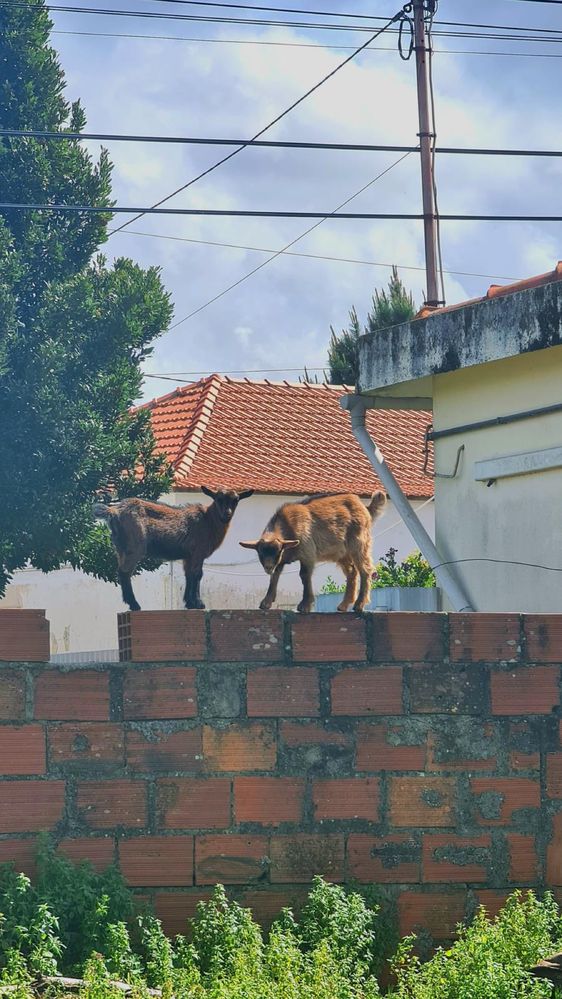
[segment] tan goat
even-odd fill
[[[382,512],[386,503],[386,495],[380,491],[374,494],[367,506],[354,494],[321,495],[308,498],[301,502],[287,503],[280,507],[268,523],[259,540],[251,542],[240,542],[242,547],[256,550],[262,566],[271,578],[268,590],[260,605],[263,610],[270,609],[276,599],[278,582],[284,565],[300,561],[300,575],[303,585],[303,597],[297,608],[300,613],[310,613],[314,605],[312,575],[316,562],[336,562],[346,575],[346,589],[338,610],[346,612],[353,602],[355,611],[361,612],[369,601],[373,564],[371,554],[371,528],[375,520]],[[357,596],[358,577],[361,582]]]

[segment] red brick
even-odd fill
[[[16,721],[24,719],[25,709],[25,675],[14,669],[15,670],[0,670],[0,720]]]
[[[417,777],[395,777],[390,779],[390,816],[391,824],[396,827],[415,827],[419,826],[438,827],[454,826],[456,821],[454,799],[456,783],[453,778],[421,776]]]
[[[35,838],[29,839],[12,839],[0,840],[0,864],[13,863],[16,873],[22,873],[34,880],[36,873],[36,864],[37,842]]]
[[[470,786],[472,793],[475,797],[475,807],[476,819],[479,824],[493,826],[511,824],[518,811],[525,809],[535,809],[540,807],[540,787],[538,781],[520,777],[511,777],[505,778],[490,777],[471,779]]]
[[[179,829],[188,829],[227,828],[230,824],[230,806],[231,784],[230,779],[218,778],[199,779],[183,778],[159,780],[157,784],[157,798],[158,826],[162,828]]]
[[[379,803],[380,791],[378,778],[349,778],[316,781],[313,785],[313,800],[314,816],[317,821],[330,820],[344,820],[363,819],[375,822],[379,820]]]
[[[510,893],[506,891],[500,891],[485,889],[478,889],[476,896],[478,905],[484,907],[490,919],[495,919],[503,907]]]
[[[283,621],[281,612],[239,611],[218,611],[209,613],[211,660],[229,662],[282,661],[284,656],[283,639]]]
[[[254,920],[267,930],[273,921],[279,917],[283,908],[289,908],[297,916],[308,900],[308,888],[279,888],[264,886],[264,888],[256,888],[244,891],[237,901],[243,906],[251,909]]]
[[[0,775],[40,775],[46,772],[46,759],[45,734],[43,726],[31,724],[19,726],[14,725],[0,726]]]
[[[47,662],[50,657],[50,646],[49,623],[45,618],[45,611],[37,609],[11,608],[1,608],[0,613],[0,660],[9,661],[38,662]]]
[[[237,823],[248,822],[259,823],[263,825],[274,826],[284,822],[299,823],[302,819],[305,782],[303,778],[285,777],[239,777],[234,780],[234,803],[235,819]]]
[[[358,725],[356,767],[358,771],[414,770],[421,771],[425,769],[426,761],[426,752],[425,737],[421,743],[409,744],[415,740],[415,735],[408,736],[407,732],[399,725],[382,723],[374,725],[364,724]]]
[[[523,884],[527,883],[536,884],[539,876],[539,866],[534,836],[515,833],[509,833],[507,839],[510,859],[509,876],[510,881],[517,884]]]
[[[515,745],[510,754],[510,769],[515,770],[540,770],[540,751],[535,751],[530,747],[537,744],[537,739],[536,734],[528,721],[519,721],[510,723],[509,730],[509,745]]]
[[[85,822],[92,828],[111,828],[115,827],[140,828],[145,827],[147,820],[147,808],[146,804],[147,786],[144,781],[116,780],[104,780],[100,781],[88,781],[77,784],[77,807]]]
[[[546,880],[547,886],[562,886],[562,812],[554,815],[552,821],[552,837],[547,849]]]
[[[169,733],[156,727],[151,729],[149,736],[136,729],[129,729],[126,733],[127,765],[134,770],[146,772],[185,771],[197,773],[202,769],[202,731],[200,727],[176,731]]]
[[[166,893],[156,893],[154,900],[154,912],[156,916],[162,923],[163,929],[167,936],[174,937],[179,934],[185,935],[189,930],[188,921],[195,917],[198,903],[209,899],[212,894],[211,890],[206,891]]]
[[[142,611],[120,614],[118,625],[120,657],[121,661],[144,662],[189,661],[200,661],[206,659],[206,644],[205,615],[203,611],[195,610],[170,610],[166,611]]]
[[[56,670],[47,670],[38,676],[35,687],[35,717],[39,719],[69,721],[73,720],[84,721],[104,721],[109,719],[110,698],[109,689],[109,675],[108,671],[77,670],[69,672],[60,672]]]
[[[298,618],[292,624],[293,662],[362,662],[366,660],[366,629],[364,620],[351,614],[325,614],[319,613]]]
[[[271,865],[270,878],[273,883],[309,883],[314,875],[321,875],[328,881],[342,881],[344,877],[344,842],[343,835],[311,835],[302,833],[289,836],[277,835],[272,837],[270,849]]]
[[[490,860],[491,838],[490,834],[477,837],[464,837],[453,835],[423,834],[423,882],[438,883],[442,882],[449,883],[460,882],[465,883],[484,882],[488,880]]]
[[[452,661],[490,662],[519,660],[521,651],[520,646],[520,623],[518,615],[485,613],[457,614],[453,613],[449,615],[450,635],[450,657]]]
[[[41,781],[27,780],[19,781],[0,782],[0,811],[2,832],[7,834],[21,832],[30,832],[51,829],[62,819],[65,799],[65,786],[63,781]]]
[[[225,728],[214,728],[210,726],[203,726],[203,754],[205,771],[212,772],[268,771],[275,769],[277,757],[277,749],[274,729],[271,724],[250,723],[244,726],[231,723]]]
[[[248,671],[247,682],[248,716],[292,717],[317,717],[319,713],[319,681],[317,669],[296,667],[266,668]]]
[[[441,731],[428,731],[428,761],[427,770],[432,771],[469,771],[467,772],[494,770],[498,764],[495,753],[497,742],[496,731],[492,723],[486,723],[476,719],[463,719],[465,725],[457,731],[455,718],[449,718],[445,729]],[[467,721],[471,726],[465,728]]]
[[[349,742],[349,737],[347,733],[328,728],[326,722],[302,721],[280,721],[280,739],[288,748],[295,748],[312,745],[325,745],[346,746]]]
[[[267,870],[268,840],[265,836],[221,835],[223,836],[201,836],[196,838],[195,850],[196,884],[247,884],[262,878]]]
[[[373,639],[373,660],[378,661],[438,661],[443,659],[446,653],[444,641],[444,626],[446,622],[446,616],[441,614],[392,612],[394,613],[372,615]]]
[[[388,835],[376,837],[366,834],[352,834],[348,838],[347,848],[348,866],[348,876],[363,883],[397,884],[416,883],[420,881],[421,862],[419,845],[406,834]]]
[[[366,669],[346,669],[337,674],[331,681],[331,702],[333,715],[398,715],[403,713],[402,692],[402,667],[390,667],[386,669],[378,667],[371,667]]]
[[[193,667],[173,667],[159,666],[153,669],[133,668],[126,670],[124,682],[124,719],[180,719],[193,717],[197,714],[196,671]]]
[[[562,662],[562,614],[551,614],[531,615],[523,615],[524,631],[526,639],[527,657],[530,661],[549,662]]]
[[[77,765],[80,770],[89,767],[93,769],[109,765],[125,765],[123,726],[117,723],[79,722],[49,726],[49,756],[50,766],[65,765]]]
[[[193,836],[142,836],[119,840],[118,846],[121,871],[129,885],[144,887],[176,887],[191,886],[193,882]]]
[[[507,671],[493,671],[491,678],[492,713],[496,715],[513,715],[550,714],[560,701],[559,690],[560,671],[558,667],[548,666],[523,667]]]
[[[481,716],[486,710],[488,699],[488,677],[486,669],[476,669],[471,665],[464,666],[460,664],[451,665],[412,663],[409,668],[410,712],[414,714],[440,714],[473,715]]]
[[[63,839],[58,846],[58,850],[76,864],[87,859],[97,871],[103,871],[114,864],[115,843],[113,837],[105,836],[103,837],[84,837]]]
[[[428,932],[436,941],[450,939],[455,935],[457,924],[463,920],[465,911],[466,897],[465,891],[457,891],[447,893],[427,893],[416,891],[407,891],[402,893],[398,900],[399,926],[401,935],[408,935],[414,932]]]
[[[549,798],[562,798],[562,752],[556,753],[548,753],[546,759],[546,792]]]

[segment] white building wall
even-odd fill
[[[562,612],[562,573],[504,563],[514,561],[562,568],[562,468],[498,479],[492,486],[474,479],[474,462],[562,446],[562,412],[468,433],[462,433],[436,442],[435,463],[437,471],[451,472],[459,445],[466,447],[456,479],[435,479],[435,506],[438,550],[443,560],[479,559],[483,561],[460,563],[453,568],[475,610],[490,612]],[[562,399],[562,347],[555,347],[434,377],[434,430],[439,430],[560,403]]]
[[[118,587],[65,567],[47,575],[31,568],[18,572],[0,604],[4,607],[45,607],[50,623],[52,653],[110,650],[117,648],[116,613],[126,609]],[[206,564],[202,587],[202,597],[208,609],[256,608],[267,590],[268,580],[254,553],[239,546],[238,541],[257,539],[274,511],[281,503],[297,497],[255,495],[241,502],[224,543]],[[179,609],[183,607],[183,570],[180,562],[164,565],[154,573],[143,573],[133,579],[133,586],[142,609]],[[376,561],[393,546],[402,558],[416,549],[416,545],[390,502],[374,527],[373,554]],[[280,579],[277,607],[294,609],[302,594],[297,564],[286,568]],[[413,505],[430,534],[434,537],[434,511],[432,501],[414,501]],[[314,574],[315,591],[319,591],[328,576],[343,582],[343,577],[335,565],[319,565]],[[173,493],[166,501],[180,505],[189,502],[209,501],[201,494]]]

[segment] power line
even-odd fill
[[[282,255],[369,266],[391,268],[396,265],[389,263],[327,255],[259,247],[215,241],[205,240],[155,233],[144,232],[129,229],[124,232],[125,235],[132,235],[211,246]],[[468,272],[446,269],[444,273],[457,276],[475,277],[493,280],[502,280],[513,282],[521,280],[512,276],[486,274],[478,272]],[[421,266],[398,264],[399,269],[425,272],[425,267]]]
[[[214,303],[247,280],[316,229],[327,219],[347,205],[381,179],[410,155],[410,153],[406,153],[387,167],[387,168],[340,204],[330,213],[293,239],[280,250],[275,252],[269,257],[223,290],[171,326],[170,330],[179,326]]]
[[[419,152],[419,145],[414,146],[325,142],[260,140],[248,139],[173,136],[144,135],[105,133],[92,133],[14,129],[0,129],[0,137],[77,141],[81,140],[171,144],[256,147],[343,151],[386,152]],[[562,150],[503,149],[472,147],[436,147],[434,152],[438,154],[527,157],[562,157]]]
[[[325,83],[342,69],[374,41],[397,20],[401,20],[402,14],[401,10],[388,20],[386,24],[322,78],[254,135],[251,137],[252,141],[259,139],[270,129],[321,87]],[[246,145],[242,144],[224,157],[169,194],[150,207],[154,210],[208,175],[244,150]],[[141,211],[125,223],[109,232],[109,236],[123,229],[143,216],[147,212]]]
[[[334,45],[319,43],[273,41],[262,39],[210,38],[195,37],[154,35],[140,33],[128,33],[85,31],[54,29],[51,34],[108,38],[134,39],[154,41],[162,40],[187,43],[248,45],[306,49],[317,48],[335,51],[353,51],[355,46],[347,45]],[[459,55],[556,59],[561,59],[562,55],[551,53],[525,52],[504,52],[488,50],[458,50],[434,49],[435,54],[442,55]],[[385,52],[395,52],[395,46],[371,46],[364,53],[384,51]]]
[[[175,209],[79,205],[0,203],[0,211],[34,211],[107,214],[121,214],[138,213],[137,217],[147,214],[180,215],[185,216],[277,218],[292,218],[358,220],[423,220],[423,213],[356,213],[297,211],[266,211],[243,209]],[[444,214],[439,217],[444,221],[544,222],[562,222],[562,216],[546,215],[489,215],[467,214]]]
[[[288,27],[304,29],[350,32],[372,32],[373,25],[367,24],[350,26],[298,21],[287,21],[268,19],[223,17],[136,10],[117,10],[105,8],[92,8],[69,5],[46,4],[45,6],[26,3],[21,0],[0,0],[0,6],[11,8],[36,9],[70,13],[119,17],[136,17],[154,20],[175,20],[202,23],[233,24],[267,27]],[[439,21],[438,25],[456,28],[475,28],[480,30],[474,31],[434,31],[435,36],[450,37],[487,38],[505,40],[545,41],[562,42],[562,34],[558,29],[505,25],[491,25],[469,22],[447,22]],[[536,34],[556,37],[540,38]],[[489,34],[489,30],[503,34]],[[395,34],[398,29],[392,29]]]

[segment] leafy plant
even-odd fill
[[[508,900],[496,919],[491,922],[483,908],[479,909],[471,926],[460,928],[458,938],[449,950],[439,949],[425,965],[413,952],[411,939],[404,941],[399,949],[394,967],[397,983],[391,999],[542,999],[552,994],[550,983],[531,978],[528,970],[537,960],[562,946],[562,924],[558,908],[549,894],[541,902],[531,893],[515,892]]]
[[[372,583],[372,588],[391,587],[422,587],[426,588],[436,586],[436,580],[435,575],[429,564],[423,557],[419,551],[409,554],[400,564],[396,559],[397,549],[391,547],[376,566],[375,572]]]
[[[396,559],[397,549],[391,547],[376,566],[371,584],[372,589],[387,587],[421,587],[428,588],[436,586],[436,577],[428,562],[419,551],[411,553],[400,564]],[[336,583],[329,575],[321,589],[320,593],[344,593],[345,585]]]

